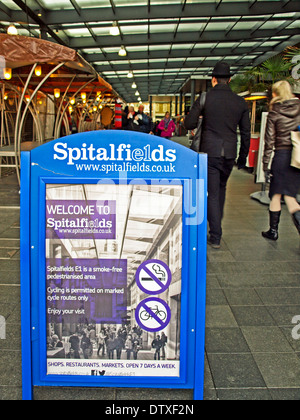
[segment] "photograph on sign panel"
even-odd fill
[[[47,373],[62,375],[125,376],[161,376],[180,377],[181,280],[182,257],[182,185],[129,185],[99,184],[61,185],[47,184],[46,191],[46,284],[47,336]]]

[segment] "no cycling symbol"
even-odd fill
[[[139,288],[145,293],[149,295],[158,295],[164,293],[169,287],[171,283],[172,279],[172,275],[170,270],[168,266],[164,262],[157,260],[150,260],[141,264],[137,271],[136,276],[136,281]]]
[[[150,260],[141,264],[136,273],[136,282],[141,291],[149,295],[159,295],[165,292],[170,286],[172,279],[172,275],[170,269],[164,262],[157,260]],[[164,330],[169,324],[171,320],[171,310],[168,304],[161,299],[154,297],[149,297],[140,303],[137,308],[135,314],[136,320],[139,326],[144,330],[148,332],[158,332]]]
[[[135,314],[138,325],[144,330],[148,332],[158,332],[164,330],[169,324],[171,320],[171,311],[168,305],[162,300],[158,298],[153,297],[149,297],[140,303],[137,308]]]

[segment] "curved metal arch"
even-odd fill
[[[59,124],[58,124],[56,132],[54,133],[54,137],[57,138],[59,137],[59,135],[61,128],[62,122],[65,114],[70,104],[70,100],[69,100],[66,105],[62,112],[62,114],[60,117]],[[95,77],[91,79],[81,87],[77,90],[77,91],[73,96],[75,97],[87,86],[97,78]]]
[[[50,77],[53,74],[63,66],[65,65],[65,62],[59,64],[54,68],[45,76],[32,94],[25,108],[20,124],[18,128],[17,137],[15,140],[16,141],[17,139],[17,143],[20,144],[21,140],[21,134],[25,118],[26,113],[30,104],[35,96],[42,86]]]

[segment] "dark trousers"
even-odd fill
[[[157,348],[154,355],[154,360],[160,360],[160,348]]]
[[[219,158],[209,158],[208,161],[208,220],[210,228],[210,236],[212,241],[219,242],[222,236],[222,221],[224,213],[224,209],[226,194],[227,183],[233,169],[235,161],[234,159],[226,159],[223,157]]]

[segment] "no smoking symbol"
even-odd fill
[[[172,275],[170,270],[168,266],[164,262],[157,260],[150,260],[143,263],[138,269],[136,275],[136,281],[139,288],[145,293],[151,295],[158,295],[164,293],[169,287],[171,283],[172,279]]]

